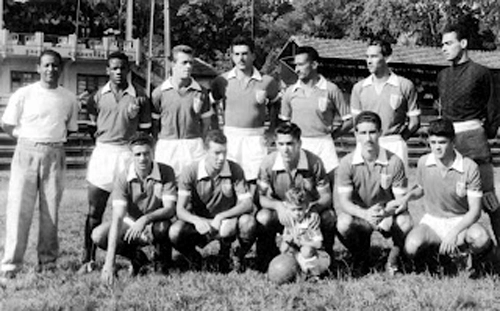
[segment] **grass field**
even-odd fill
[[[230,273],[226,275],[206,270],[201,273],[173,271],[167,276],[152,273],[138,278],[126,277],[125,261],[118,261],[123,268],[119,272],[119,282],[112,288],[101,285],[98,272],[83,276],[76,276],[81,251],[83,226],[87,209],[84,171],[69,171],[66,190],[60,212],[60,257],[57,272],[35,273],[38,218],[35,213],[24,269],[16,278],[0,291],[0,310],[201,310],[500,310],[500,280],[495,275],[476,280],[469,280],[463,272],[455,276],[433,276],[428,273],[403,275],[392,278],[377,270],[361,278],[352,278],[348,272],[349,265],[342,260],[346,257],[344,248],[338,242],[336,246],[340,270],[333,277],[313,283],[302,281],[288,285],[277,286],[267,281],[265,275],[249,269],[243,274]],[[5,218],[5,201],[7,190],[8,172],[0,172],[0,240],[3,244]],[[373,243],[376,247],[374,255],[381,256],[390,244],[375,233]],[[215,243],[209,245],[204,254],[210,256],[218,249]],[[418,219],[419,213],[417,206],[413,205],[410,212]],[[379,268],[383,265],[382,260],[377,260],[374,267]],[[104,254],[101,250],[98,260],[103,261]]]

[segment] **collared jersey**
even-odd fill
[[[177,193],[175,173],[171,167],[162,163],[153,162],[153,167],[151,172],[143,181],[138,177],[133,162],[127,169],[122,171],[117,177],[112,194],[112,198],[113,204],[126,204],[128,213],[132,218],[136,219],[144,215],[152,212],[163,207],[165,201],[171,201],[175,202],[177,199]]]
[[[303,84],[300,80],[292,86],[288,87],[283,96],[280,117],[284,120],[290,120],[301,128],[303,137],[315,137],[329,135],[332,131],[332,127],[335,117],[338,116],[345,120],[351,118],[349,108],[340,89],[335,84],[328,81],[322,75],[315,86],[311,88]]]
[[[271,196],[275,199],[285,201],[286,197],[286,193],[290,188],[295,187],[303,188],[309,191],[312,195],[313,201],[319,199],[320,190],[330,186],[327,177],[324,166],[319,157],[304,149],[300,150],[299,160],[295,171],[288,172],[285,168],[281,154],[277,150],[264,158],[260,168],[258,179],[258,185],[260,193],[267,193],[270,188]]]
[[[197,138],[202,136],[202,119],[208,118],[214,113],[211,108],[206,90],[193,79],[191,79],[191,84],[186,88],[179,89],[174,86],[170,78],[154,90],[152,94],[153,114],[152,112],[153,119],[160,120],[161,126],[159,138],[164,139],[188,139]]]
[[[204,159],[192,163],[183,170],[179,178],[179,196],[189,196],[191,204],[188,208],[193,214],[204,217],[211,218],[222,212],[233,208],[239,200],[252,199],[247,186],[242,168],[235,162],[228,160],[225,162],[221,171],[214,179],[207,173]]]
[[[387,150],[380,148],[378,158],[371,164],[366,163],[361,154],[361,148],[357,146],[354,151],[347,155],[342,159],[338,168],[337,179],[337,188],[339,193],[351,193],[352,202],[362,208],[368,208],[378,203],[384,204],[394,199],[394,194],[404,194],[407,189],[407,180],[404,165],[402,161],[399,157]]]
[[[423,189],[424,193],[424,201],[426,212],[432,215],[440,217],[452,217],[465,214],[469,209],[467,197],[482,197],[482,186],[478,166],[473,160],[463,156],[456,151],[456,156],[452,165],[448,169],[438,163],[435,157],[432,153],[425,155],[419,159],[417,170],[417,182],[419,187]]]
[[[66,89],[60,86],[54,89],[48,89],[41,86],[40,81],[19,89],[10,97],[2,119],[5,124],[16,126],[15,130],[19,138],[23,138],[38,142],[66,142],[67,131],[78,131],[77,119],[78,113],[78,106],[76,96]]]
[[[443,116],[455,122],[460,121],[466,121],[475,119],[480,120],[487,119],[487,125],[495,127],[500,123],[500,111],[494,93],[493,79],[488,68],[469,60],[469,61],[443,69],[438,75],[437,81],[441,106]]]
[[[372,111],[376,113],[381,117],[382,123],[382,130],[384,135],[397,134],[401,134],[404,129],[407,117],[416,116],[420,115],[420,110],[417,101],[417,94],[413,84],[410,80],[392,73],[383,86],[380,93],[378,93],[373,82],[374,77],[372,75],[356,83],[353,88],[351,94],[351,112],[354,117],[362,111]]]
[[[266,104],[273,104],[277,101],[279,90],[279,86],[275,79],[267,75],[261,75],[255,67],[253,70],[253,74],[248,81],[239,80],[236,76],[236,68],[217,77],[213,82],[211,88],[211,93],[213,100],[217,101],[222,100],[224,104],[224,117],[226,126],[245,128],[256,128],[263,127],[266,119]],[[264,92],[267,101],[262,103],[257,102],[258,92]]]
[[[119,98],[114,94],[111,88],[110,82],[109,82],[101,88],[89,98],[87,105],[88,114],[96,117],[96,122],[97,130],[95,134],[97,141],[102,143],[119,144],[126,144],[129,140],[136,132],[138,128],[147,129],[151,128],[151,104],[147,96],[141,93],[133,86],[129,84],[126,90],[123,91],[123,95]],[[139,110],[133,107],[139,105]]]

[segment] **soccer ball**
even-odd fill
[[[293,255],[289,254],[280,254],[273,259],[270,263],[268,269],[268,274],[269,280],[279,285],[292,282],[295,280],[300,270],[299,264],[296,260]]]

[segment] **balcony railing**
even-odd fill
[[[129,41],[118,41],[115,37],[111,36],[104,37],[100,39],[88,39],[84,41],[79,40],[74,34],[66,36],[60,36],[46,35],[40,31],[33,34],[13,33],[5,29],[0,29],[0,54],[2,57],[15,56],[39,56],[42,51],[46,49],[52,49],[60,53],[63,58],[69,58],[73,60],[82,59],[106,59],[110,53],[120,50],[120,44],[122,45],[121,50],[128,56],[130,60],[139,64],[141,55],[140,48],[140,40],[136,39]]]

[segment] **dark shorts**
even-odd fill
[[[455,142],[455,148],[464,156],[466,156],[472,159],[479,164],[486,163],[490,163],[492,159],[491,154],[490,148],[488,142],[484,129],[482,127],[477,129],[456,133]]]

